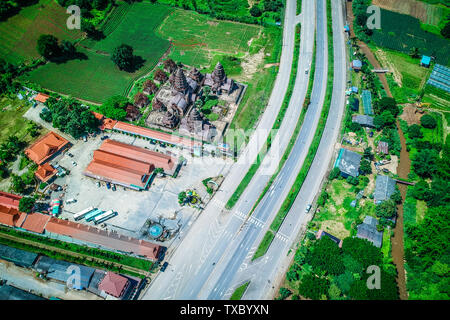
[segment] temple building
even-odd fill
[[[211,91],[216,94],[220,94],[224,93],[229,94],[233,91],[234,87],[234,81],[227,77],[223,67],[219,61],[214,70],[211,74],[206,74],[205,78],[204,85],[211,87]]]
[[[207,121],[197,107],[193,107],[188,116],[183,118],[181,121],[179,132],[183,134],[195,136],[193,137],[199,139],[206,141],[212,141],[217,134],[215,127]]]

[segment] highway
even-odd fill
[[[316,24],[316,65],[311,100],[301,129],[290,155],[269,191],[263,198],[244,227],[228,247],[219,264],[209,278],[200,295],[199,299],[221,299],[229,297],[237,286],[250,279],[242,279],[239,275],[255,272],[253,265],[260,269],[271,269],[270,263],[274,264],[276,262],[263,257],[252,263],[251,260],[252,256],[288,194],[304,162],[315,133],[325,99],[328,68],[328,47],[326,5],[325,0],[315,1],[317,15]],[[289,236],[279,233],[278,240],[282,243],[289,241]],[[271,281],[264,274],[258,276]],[[253,270],[248,272],[249,267]],[[260,290],[265,288],[259,286]]]
[[[323,179],[327,174],[330,164],[334,158],[336,143],[339,135],[342,119],[345,109],[346,63],[345,35],[343,31],[344,21],[343,8],[340,0],[332,0],[334,55],[334,68],[333,91],[329,114],[317,153],[302,187],[293,205],[274,240],[265,256],[248,267],[246,271],[236,276],[232,289],[249,280],[251,281],[242,299],[270,299],[279,293],[275,291],[277,285],[273,283],[273,279],[281,279],[286,272],[295,253],[296,238],[300,230],[304,229],[312,217],[311,214],[306,214],[305,209],[308,204],[313,202],[313,200],[320,191],[320,186]]]
[[[213,199],[202,212],[197,220],[185,235],[181,234],[179,242],[175,247],[170,247],[166,255],[170,265],[165,272],[158,274],[142,297],[142,299],[180,299],[195,296],[195,288],[192,294],[186,292],[190,287],[190,283],[201,267],[205,268],[204,261],[215,257],[210,255],[218,239],[223,238],[230,240],[243,221],[235,218],[242,217],[241,213],[231,214],[223,209],[226,202],[230,197],[256,158],[257,154],[274,123],[276,115],[280,109],[287,90],[293,57],[295,34],[295,26],[300,20],[296,13],[296,0],[287,0],[283,33],[283,45],[279,70],[266,110],[258,124],[257,131],[258,135],[254,134],[239,159],[232,167],[221,187]],[[306,61],[311,58],[311,53],[303,52]],[[235,222],[233,222],[231,229],[229,222],[235,220],[239,221],[238,227],[234,228]]]

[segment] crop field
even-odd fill
[[[24,8],[16,15],[5,21],[0,22],[0,56],[9,62],[16,63],[29,59],[39,57],[36,47],[38,37],[42,34],[51,34],[62,40],[74,40],[81,37],[81,32],[78,30],[67,30],[66,23],[68,16],[65,9],[60,6],[53,0],[40,0],[37,4]]]
[[[46,89],[96,103],[101,103],[113,95],[119,94],[125,95],[135,79],[149,72],[155,65],[169,47],[170,42],[157,36],[154,30],[172,10],[170,7],[145,3],[136,3],[131,6],[122,6],[113,13],[110,21],[104,25],[104,29],[111,33],[105,38],[99,41],[83,41],[82,44],[85,48],[78,46],[77,50],[85,55],[86,59],[75,59],[62,64],[49,63],[31,72],[25,79],[39,84]],[[130,45],[134,48],[134,55],[142,57],[145,61],[144,67],[133,73],[118,70],[110,58],[110,54],[114,48],[123,43]],[[120,25],[116,22],[121,19]]]
[[[419,19],[423,23],[437,26],[441,21],[441,19],[445,18],[450,10],[442,6],[433,5],[422,1],[414,0],[373,0],[372,4],[380,7],[384,9],[389,10],[403,14],[410,15]]]
[[[175,61],[179,61],[188,65],[194,65],[198,68],[209,66],[215,55],[225,55],[242,56],[249,51],[252,39],[258,37],[263,28],[258,26],[214,20],[194,12],[181,10],[174,10],[160,26],[157,31],[160,36],[171,41],[173,48],[170,56]]]
[[[405,53],[409,53],[414,46],[419,49],[420,54],[435,56],[438,64],[449,65],[449,59],[448,52],[450,52],[450,45],[448,41],[432,33],[424,31],[421,27],[420,22],[417,18],[382,9],[381,12],[381,21],[382,29],[375,30],[371,38],[377,46],[399,51]]]

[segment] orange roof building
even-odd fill
[[[117,131],[132,134],[151,139],[159,141],[163,143],[171,144],[188,149],[193,150],[201,148],[202,144],[201,142],[186,138],[181,137],[158,131],[142,127],[137,126],[127,123],[118,121],[113,129]]]
[[[23,222],[27,214],[19,212],[19,210],[12,208],[10,208],[0,205],[0,224],[6,225],[12,227],[20,227],[20,226]]]
[[[14,194],[3,192],[0,191],[0,205],[5,207],[14,209],[18,210],[20,199],[23,197]]]
[[[25,150],[25,154],[34,162],[39,165],[43,164],[54,156],[59,152],[70,144],[67,140],[62,137],[54,132],[49,132],[48,134],[41,138],[37,141],[31,146]]]
[[[112,272],[107,272],[105,276],[100,283],[98,287],[101,290],[108,294],[113,296],[117,298],[120,298],[126,291],[130,283],[130,281],[126,278],[122,276]]]
[[[106,130],[112,130],[117,123],[119,121],[108,118],[107,118],[103,115],[99,113],[92,111],[91,112],[94,116],[99,122],[100,123],[99,128],[99,129],[103,131]]]
[[[151,175],[155,168],[162,168],[167,174],[173,174],[175,167],[175,159],[166,155],[108,139],[94,152],[92,161],[85,170],[85,175],[96,179],[120,185],[137,190],[145,190],[149,184]]]
[[[65,220],[55,218],[51,218],[46,227],[46,232],[52,233],[69,237],[111,249],[142,256],[155,261],[158,257],[161,246],[149,242],[148,241],[140,240],[126,236],[113,232],[100,229],[87,225]]]
[[[48,99],[51,96],[42,93],[38,93],[38,95],[33,99],[38,102],[45,103]]]
[[[39,180],[43,182],[47,182],[56,175],[58,171],[49,164],[47,163],[43,163],[45,164],[40,165],[37,170],[36,169],[35,175]]]
[[[21,225],[22,226],[17,226],[19,227],[26,230],[37,233],[43,233],[45,229],[46,224],[47,224],[51,217],[48,215],[43,214],[39,213],[32,213],[28,214],[24,214],[26,215],[25,219]]]

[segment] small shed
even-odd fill
[[[378,144],[377,148],[377,152],[380,153],[384,154],[388,154],[389,150],[389,146],[388,142],[380,141]]]
[[[428,68],[430,66],[431,62],[431,57],[424,55],[423,54],[420,65]]]
[[[372,116],[364,115],[354,115],[352,118],[352,122],[360,124],[362,127],[366,127],[373,128],[374,126],[374,119]]]
[[[353,60],[352,63],[352,68],[356,71],[357,71],[361,70],[362,66],[362,62],[359,60]]]

